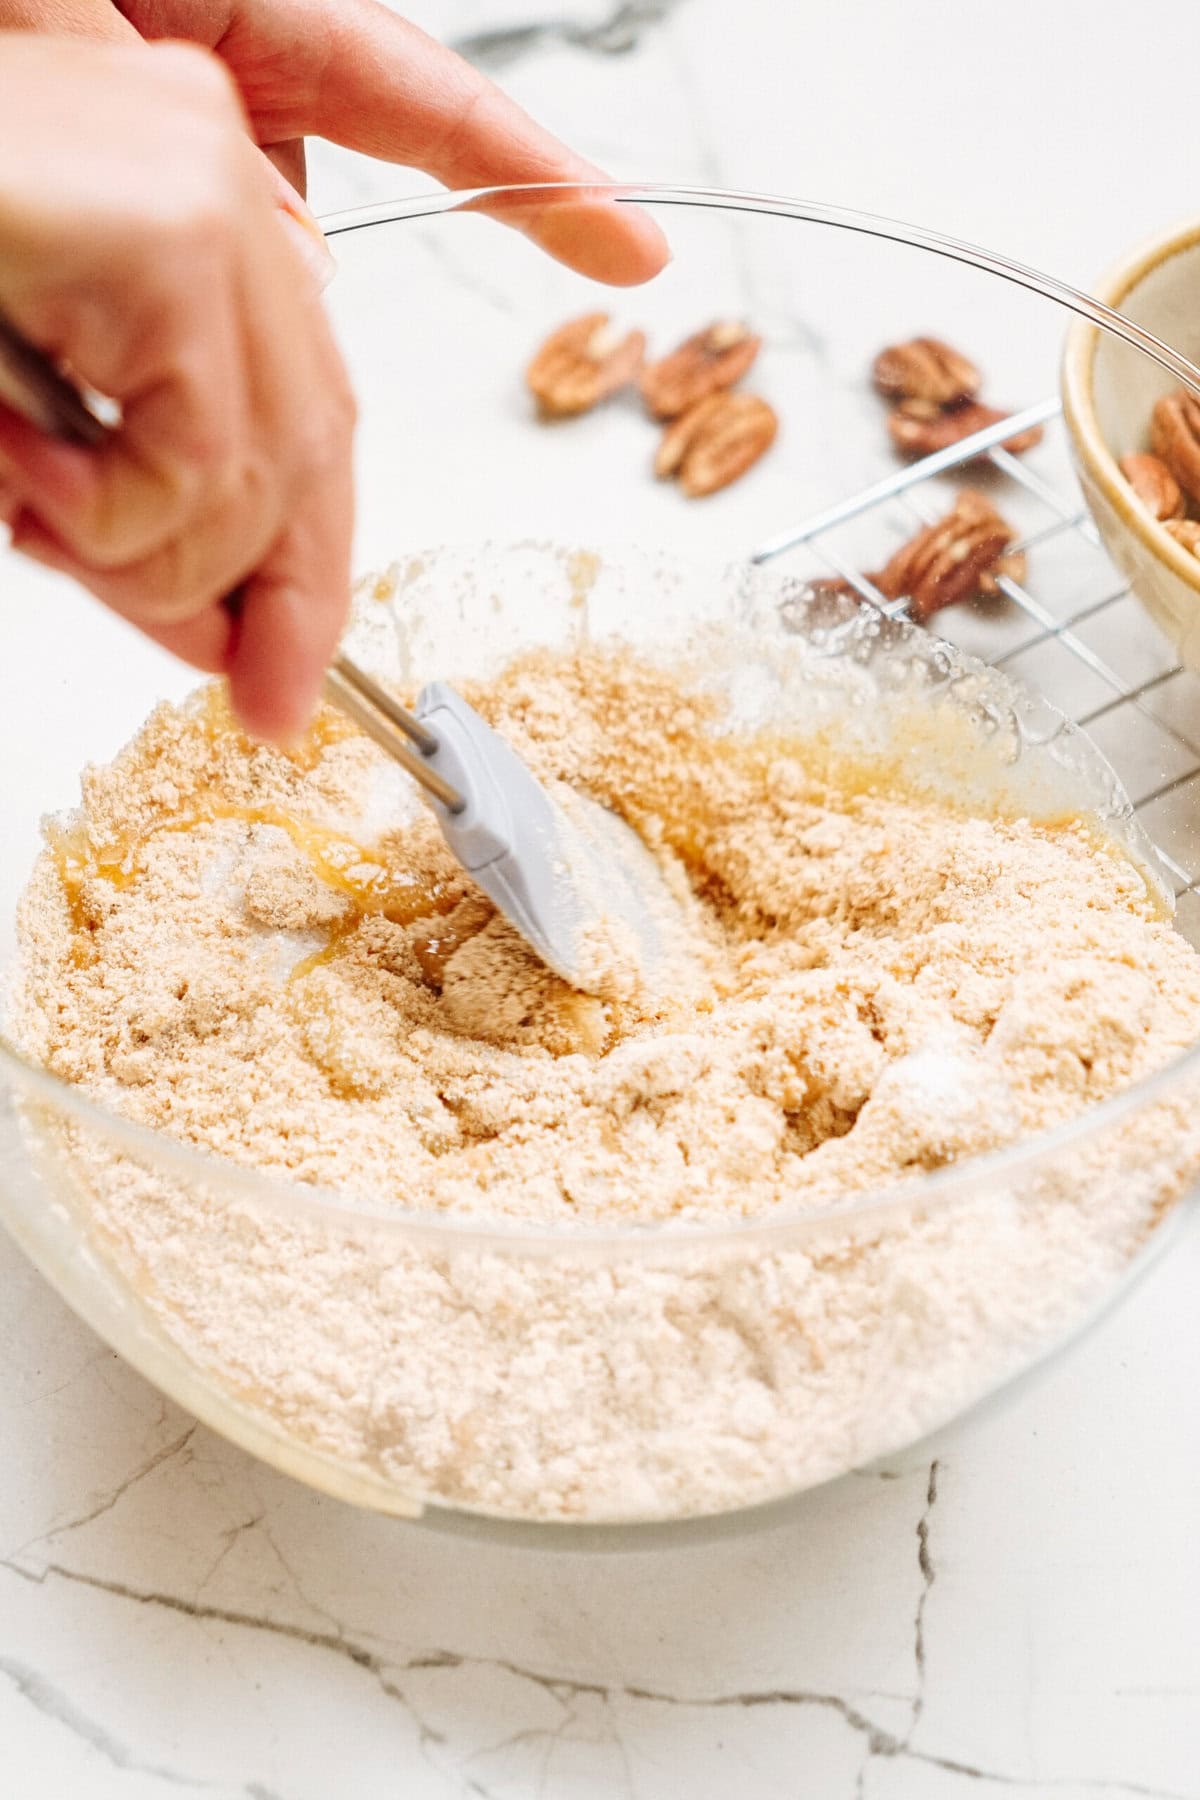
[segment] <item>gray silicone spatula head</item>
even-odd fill
[[[633,829],[606,808],[570,789],[557,798],[540,784],[517,754],[448,683],[434,682],[421,691],[415,714],[438,744],[422,758],[465,800],[458,812],[432,799],[448,847],[497,907],[556,973],[585,992],[617,993],[641,986],[656,989],[664,981],[684,935],[681,910],[654,858]]]

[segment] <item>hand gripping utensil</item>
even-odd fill
[[[651,852],[629,825],[595,801],[571,789],[551,796],[503,738],[445,681],[428,684],[411,712],[349,658],[339,653],[325,678],[325,696],[409,771],[428,797],[447,845],[461,865],[547,965],[576,988],[598,992],[663,989],[682,934],[682,912]],[[100,445],[117,426],[105,420],[62,370],[0,315],[0,398],[48,434],[85,446]]]

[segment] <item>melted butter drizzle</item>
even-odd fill
[[[331,929],[327,944],[294,967],[292,981],[334,958],[364,918],[381,916],[401,926],[449,912],[457,897],[444,883],[423,881],[410,870],[395,868],[347,833],[294,814],[277,805],[236,803],[211,792],[201,795],[185,811],[155,823],[97,851],[80,828],[47,823],[44,834],[66,904],[72,931],[71,960],[79,968],[95,961],[95,918],[87,902],[87,884],[99,878],[117,891],[128,889],[144,875],[146,844],[165,834],[190,833],[209,824],[230,822],[249,827],[273,827],[284,832],[322,884],[352,901],[349,915]],[[301,741],[285,754],[302,774],[314,769],[328,746],[353,734],[355,728],[332,709],[324,708]],[[215,682],[202,696],[199,721],[208,740],[234,735],[249,756],[255,748],[234,722],[221,684]]]

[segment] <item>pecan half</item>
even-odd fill
[[[1166,464],[1154,455],[1137,453],[1121,458],[1118,466],[1133,490],[1135,496],[1157,521],[1177,520],[1185,512],[1185,502],[1181,488]]]
[[[995,593],[999,566],[1016,534],[984,496],[972,490],[963,490],[950,513],[918,533],[896,551],[882,571],[872,579],[888,600],[907,598],[911,617],[923,623],[941,608],[984,594]]]
[[[942,341],[928,337],[919,337],[904,343],[886,348],[876,357],[872,373],[877,390],[886,397],[897,399],[920,399],[937,406],[944,406],[976,394],[981,384],[981,373],[966,357]]]
[[[962,400],[946,408],[920,398],[905,399],[888,415],[888,430],[896,447],[905,457],[921,457],[941,450],[990,425],[999,422],[1010,415],[975,400]],[[1037,445],[1043,437],[1042,427],[1035,426],[1006,440],[1002,447],[1014,454],[1021,454]]]
[[[731,484],[747,471],[769,448],[778,431],[778,417],[766,401],[754,394],[719,392],[700,400],[667,427],[655,458],[654,471],[659,478],[677,476],[685,495],[701,498]]]
[[[1164,527],[1176,541],[1187,551],[1200,558],[1200,523],[1189,520],[1167,520]]]
[[[734,385],[747,373],[758,355],[762,341],[743,322],[730,320],[718,322],[695,334],[661,360],[648,364],[642,373],[640,387],[649,412],[661,419],[675,419],[704,397]]]
[[[1181,388],[1160,398],[1153,408],[1151,430],[1151,449],[1162,461],[1190,499],[1200,502],[1200,401],[1187,389]]]
[[[568,322],[547,337],[527,368],[526,379],[544,417],[563,417],[582,414],[633,380],[644,360],[645,335],[637,330],[623,336],[611,324],[608,314],[596,312]]]

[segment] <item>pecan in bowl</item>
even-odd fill
[[[1155,520],[1162,522],[1180,519],[1185,511],[1185,499],[1179,484],[1165,463],[1157,456],[1145,453],[1136,453],[1120,458],[1119,468],[1138,499]]]
[[[1200,504],[1200,400],[1184,387],[1159,398],[1153,409],[1151,425],[1151,450],[1169,470],[1189,500]]]
[[[1192,520],[1179,519],[1165,521],[1165,528],[1181,547],[1195,556],[1200,557],[1200,523]]]

